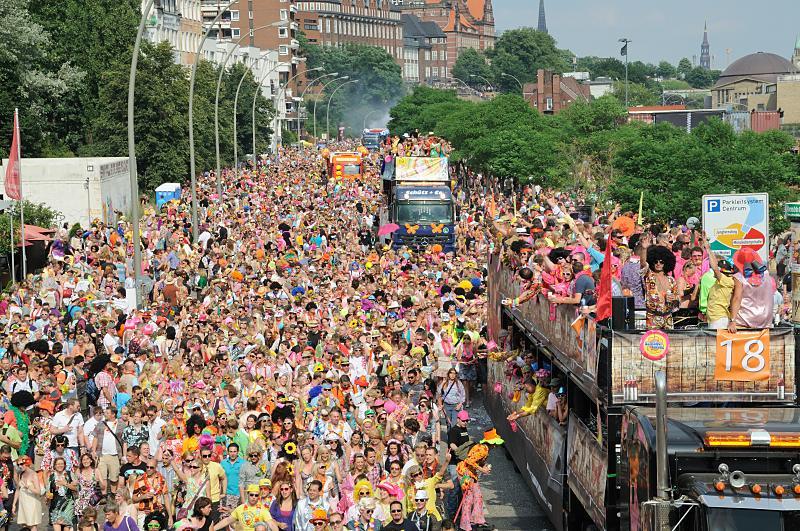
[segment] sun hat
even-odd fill
[[[324,509],[318,508],[313,510],[311,517],[310,522],[328,522],[328,517],[327,513]]]
[[[259,491],[259,486],[256,484],[249,484],[246,489],[246,492],[249,493],[257,494],[261,491]]]
[[[483,439],[479,442],[483,443],[499,445],[504,443],[504,441],[497,433],[495,428],[491,428],[491,429],[484,431]]]

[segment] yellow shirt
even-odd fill
[[[542,406],[546,401],[550,391],[542,385],[538,385],[534,393],[527,396],[526,405],[522,407],[522,411],[527,414],[534,414],[538,408]]]
[[[268,509],[260,505],[254,506],[250,506],[246,504],[243,504],[236,507],[230,515],[240,524],[243,531],[254,531],[254,527],[256,523],[262,522],[266,523],[272,521],[272,518]]]
[[[226,478],[224,470],[219,463],[210,460],[207,466],[208,482],[208,487],[209,497],[212,502],[219,502],[221,497],[221,491],[222,481]]]
[[[711,322],[724,318],[730,318],[730,310],[731,300],[734,288],[734,277],[723,274],[710,289],[708,295],[706,312],[708,321]]]
[[[437,509],[436,504],[437,495],[436,491],[436,487],[442,480],[442,476],[438,473],[423,481],[425,487],[418,489],[413,485],[408,488],[406,492],[406,499],[409,501],[406,510],[409,515],[417,509],[414,501],[417,490],[423,490],[427,492],[428,498],[426,505],[427,512],[435,516],[437,520],[441,520],[441,516]]]

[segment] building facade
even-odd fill
[[[404,81],[414,84],[420,83],[430,85],[434,84],[449,77],[449,72],[447,68],[447,35],[433,21],[422,21],[414,15],[408,14],[402,14],[403,28],[403,56],[402,71]]]
[[[181,63],[181,54],[179,50],[179,43],[181,28],[181,14],[178,10],[178,0],[155,0],[147,19],[144,37],[147,40],[155,44],[166,41],[175,49],[174,58],[176,63]],[[144,9],[145,2],[143,1],[142,9]]]
[[[544,114],[556,114],[576,101],[589,101],[591,94],[589,86],[581,84],[574,78],[565,77],[548,70],[538,69],[536,83],[526,83],[523,87],[523,95],[526,101],[535,109]]]
[[[403,34],[399,8],[389,0],[326,0],[319,2],[298,0],[298,16],[304,33],[311,44],[326,46],[339,46],[350,43],[380,47],[393,57],[396,62],[402,66],[403,62]]]
[[[461,51],[471,48],[483,51],[493,47],[495,42],[495,23],[493,13],[492,0],[395,0],[404,13],[413,14],[423,21],[435,22],[443,31],[446,35],[447,43],[447,70],[451,71]]]
[[[773,111],[778,109],[778,77],[791,73],[794,68],[791,62],[775,54],[759,52],[742,57],[735,61],[722,72],[716,84],[712,89],[712,107],[717,108],[729,108],[736,111]]]
[[[203,24],[201,6],[201,0],[177,0],[177,9],[181,16],[180,21],[178,49],[180,56],[180,63],[184,65],[189,65],[193,64],[203,36]]]

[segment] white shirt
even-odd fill
[[[119,338],[108,333],[106,333],[103,339],[103,344],[106,348],[107,352],[109,355],[113,354],[116,347],[119,346]]]
[[[159,445],[159,437],[160,437],[162,428],[166,425],[166,421],[165,421],[159,416],[154,420],[150,423],[148,428],[149,434],[148,443],[152,452],[155,452]]]
[[[94,437],[94,431],[99,421],[93,416],[92,416],[84,423],[83,428],[84,434],[87,440],[88,447],[91,447]]]
[[[108,427],[104,426],[103,434],[102,447],[100,454],[105,455],[118,455],[117,443],[115,435],[111,430],[116,430],[117,425],[117,421],[113,421],[112,423],[106,423]]]
[[[68,447],[78,447],[78,431],[84,423],[80,412],[73,414],[66,409],[57,413],[52,420],[52,425],[58,428],[70,427],[70,429],[64,433],[68,440]]]

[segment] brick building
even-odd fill
[[[299,0],[297,4],[298,8],[298,19],[302,25],[302,29],[311,44],[334,46],[351,43],[380,47],[393,57],[398,64],[402,64],[403,44],[402,26],[399,9],[389,0],[327,0],[310,2]]]
[[[535,109],[544,114],[556,114],[578,100],[589,101],[591,94],[589,86],[581,84],[573,78],[565,77],[548,70],[538,69],[536,83],[526,83],[523,88],[523,95],[526,101]]]
[[[461,51],[468,48],[483,50],[493,47],[495,42],[495,25],[493,13],[492,0],[396,0],[404,13],[416,15],[423,21],[433,21],[446,33],[447,47],[447,72],[451,71]]]
[[[449,77],[447,66],[447,36],[436,23],[429,21],[423,21],[414,15],[408,14],[402,14],[403,28],[403,62],[401,66],[404,81],[411,83],[421,83],[430,85]]]

